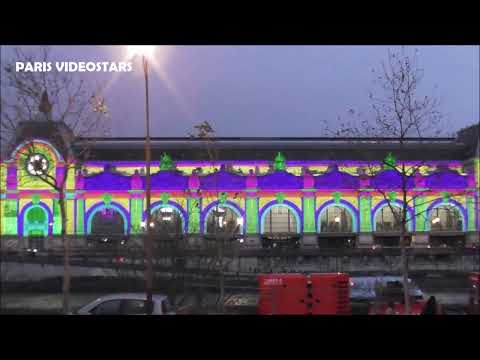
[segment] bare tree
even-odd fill
[[[217,308],[220,313],[224,313],[225,291],[225,268],[229,264],[225,262],[225,252],[228,250],[235,252],[236,249],[235,242],[237,240],[236,235],[240,225],[235,222],[223,220],[221,216],[214,222],[213,235],[210,231],[205,237],[206,243],[213,237],[213,247],[210,248],[214,253],[206,252],[209,259],[207,272],[212,270],[218,274],[219,286],[219,296],[217,304]],[[214,136],[215,131],[207,120],[193,127],[196,129],[196,134],[190,134],[191,137],[206,141],[206,148],[207,156],[210,162],[212,174],[218,171],[219,151],[216,145]],[[216,215],[219,214],[222,202],[226,201],[226,194],[219,191],[218,186],[218,182],[214,183],[214,197],[217,202],[214,210]],[[235,257],[235,253],[232,253],[232,257]],[[207,244],[207,250],[209,247]]]
[[[36,61],[49,62],[51,55],[49,47],[43,47],[26,53],[22,48],[14,48],[14,57],[2,67],[1,130],[2,150],[9,151],[22,139],[26,145],[21,149],[20,159],[28,162],[28,173],[21,172],[20,182],[25,182],[39,180],[55,191],[60,210],[61,224],[61,235],[64,251],[63,304],[64,313],[70,313],[70,241],[67,236],[66,186],[69,173],[76,170],[80,171],[83,162],[88,158],[92,142],[87,139],[94,134],[104,134],[107,129],[105,118],[108,114],[108,109],[101,95],[101,87],[93,87],[73,73],[61,73],[52,68],[51,72],[16,72],[15,62],[32,62]],[[39,136],[46,137],[52,142],[63,159],[64,176],[57,177],[46,165],[44,159],[36,156],[38,149],[34,139]],[[29,132],[25,133],[27,126],[33,126]],[[80,139],[73,148],[74,141]]]
[[[169,213],[165,217],[161,209],[159,212],[151,213],[155,239],[155,259],[157,262],[167,259],[171,266],[170,272],[171,278],[169,290],[169,295],[175,311],[177,306],[177,295],[179,284],[185,289],[184,285],[185,275],[185,238],[183,234],[182,222],[174,217],[175,212]],[[174,163],[169,154],[163,152],[160,163],[160,171],[176,171]],[[169,196],[167,192],[161,195],[165,207],[168,203]],[[179,206],[186,208],[186,201],[180,199]],[[162,251],[165,247],[169,256],[163,256]]]
[[[396,52],[388,51],[388,62],[382,62],[380,72],[372,71],[375,76],[375,83],[378,87],[378,91],[369,94],[373,116],[367,117],[359,116],[360,122],[353,120],[340,122],[338,128],[332,131],[326,125],[326,131],[337,136],[364,137],[374,138],[376,142],[393,142],[398,150],[398,154],[389,154],[380,162],[373,162],[365,167],[366,175],[372,178],[385,170],[390,170],[397,174],[400,180],[400,184],[394,188],[383,185],[371,187],[377,192],[381,194],[400,227],[401,264],[403,280],[405,309],[406,314],[410,314],[411,305],[409,295],[408,272],[409,274],[407,248],[409,247],[408,236],[408,224],[425,211],[424,201],[418,209],[416,198],[426,196],[426,191],[412,194],[411,185],[415,178],[426,164],[422,161],[407,165],[408,159],[401,158],[408,143],[411,138],[421,138],[427,136],[439,136],[442,131],[442,115],[439,109],[439,100],[434,97],[421,95],[419,89],[423,76],[423,70],[417,64],[417,50],[412,57],[403,50]],[[397,191],[401,200],[400,211],[394,211],[398,208]],[[415,209],[414,214],[409,215],[409,209]],[[349,110],[350,115],[356,115],[354,110]],[[453,196],[460,194],[449,194]]]

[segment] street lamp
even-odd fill
[[[141,56],[145,82],[146,116],[146,130],[145,153],[146,161],[145,194],[147,214],[146,217],[146,224],[150,225],[152,223],[150,210],[151,204],[151,188],[150,169],[151,155],[150,132],[149,109],[148,60],[152,58],[155,50],[154,46],[129,46],[128,50],[130,57]],[[152,246],[152,226],[146,226],[146,240],[144,243],[146,258],[146,270],[145,274],[147,305],[147,314],[151,315],[153,311],[153,299],[152,295],[153,285]]]

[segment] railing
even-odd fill
[[[375,246],[364,248],[313,248],[309,249],[303,248],[284,248],[280,247],[270,248],[250,248],[230,245],[224,247],[225,252],[225,256],[229,256],[236,255],[242,257],[257,256],[261,257],[268,256],[280,256],[283,254],[293,254],[301,256],[336,256],[340,257],[375,256],[401,256],[401,247],[380,247]],[[98,258],[116,256],[144,256],[144,249],[140,246],[135,247],[93,248],[73,248],[70,253],[72,257],[79,256],[87,256],[90,258]],[[406,249],[408,256],[480,256],[480,247],[432,247],[428,248],[412,247],[407,247]],[[211,249],[207,247],[199,248],[188,245],[186,242],[170,241],[165,241],[154,250],[155,256],[164,257],[175,255],[189,256],[190,255],[211,255]],[[33,254],[27,249],[19,249],[17,250],[5,249],[0,250],[0,255],[5,256],[17,255],[22,256],[32,255],[39,256],[63,256],[63,249],[59,248],[57,249],[39,250]],[[211,245],[216,246],[213,242]]]
[[[237,254],[225,252],[224,275],[238,280],[242,277],[250,277],[262,272],[267,273],[290,272],[346,272],[350,274],[401,274],[401,266],[399,249],[384,249],[373,254],[366,249],[357,249],[340,253],[333,248],[331,252],[315,253],[310,251],[292,252],[292,251],[260,249],[255,252],[248,251],[241,251]],[[218,276],[220,269],[209,265],[216,255],[208,251],[187,250],[175,253],[165,252],[154,254],[153,265],[154,272],[166,276],[180,276],[190,278],[194,281],[209,278],[218,280]],[[456,253],[442,249],[422,249],[415,251],[409,252],[409,263],[410,273],[461,273],[477,271],[480,267],[479,253],[468,252]],[[102,268],[110,269],[126,276],[132,275],[137,271],[144,272],[146,264],[144,250],[131,250],[127,252],[109,252],[73,251],[70,258],[71,266]],[[25,252],[12,253],[4,251],[0,253],[2,262],[63,266],[64,259],[62,251],[39,252],[33,256]],[[259,263],[253,267],[246,265],[241,266],[242,258],[256,257]],[[228,261],[237,257],[237,261],[230,266],[227,265]],[[191,256],[191,260],[197,259],[201,261],[186,261]],[[309,259],[306,263],[303,259]]]
[[[299,250],[301,246],[301,242],[300,240],[301,236],[297,233],[264,233],[261,240],[262,242],[262,248],[275,251],[294,250]]]
[[[334,248],[339,249],[345,248],[350,249],[356,247],[357,239],[357,234],[353,233],[330,233],[324,232],[326,233],[320,233],[317,238],[318,247],[322,249]]]

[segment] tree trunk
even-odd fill
[[[410,313],[410,298],[409,294],[408,273],[408,257],[406,245],[406,235],[404,231],[402,231],[401,240],[402,245],[401,246],[401,257],[403,281],[404,296],[405,308],[405,314],[409,315]]]
[[[59,197],[59,201],[61,217],[61,235],[62,241],[64,248],[64,265],[63,288],[62,287],[63,295],[63,313],[67,315],[70,311],[70,284],[71,280],[70,263],[70,241],[66,235],[66,218],[65,201],[64,192],[60,190]]]
[[[172,268],[171,287],[172,285],[171,292],[171,300],[173,307],[173,311],[176,311],[177,296],[178,278],[177,279],[178,271],[177,259],[178,245],[178,239],[174,239],[173,243],[169,241],[172,247],[172,249],[173,253],[171,258],[172,264]]]
[[[220,237],[220,243],[218,248],[219,250],[219,269],[220,273],[219,280],[220,295],[219,302],[219,310],[222,314],[224,311],[225,286],[223,263],[223,259],[224,255],[223,254],[224,242],[225,236],[222,234]]]
[[[405,314],[410,316],[410,297],[409,293],[408,272],[408,265],[407,242],[407,193],[405,188],[403,194],[402,218],[400,242],[401,246],[401,258],[403,278],[404,301],[405,305]],[[405,180],[403,179],[404,184],[404,188],[406,187]],[[411,218],[410,221],[414,221]]]

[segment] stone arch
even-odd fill
[[[182,229],[183,233],[187,233],[188,220],[188,216],[186,211],[185,211],[181,205],[173,201],[169,200],[167,204],[166,203],[165,205],[163,201],[158,201],[151,204],[150,208],[151,213],[155,212],[158,209],[165,208],[169,207],[172,208],[179,214],[182,221]],[[145,221],[147,217],[147,212],[146,209],[143,213],[142,217],[142,221]]]
[[[124,234],[127,235],[130,233],[130,226],[131,226],[129,213],[122,205],[116,202],[111,201],[109,205],[105,204],[105,202],[98,203],[89,208],[89,209],[85,215],[85,221],[84,228],[85,234],[91,234],[91,229],[92,221],[95,214],[101,210],[111,208],[117,211],[123,217]]]
[[[456,200],[450,199],[446,202],[442,199],[439,198],[431,203],[427,209],[426,214],[426,219],[427,219],[425,228],[426,232],[431,230],[430,218],[432,211],[436,208],[440,206],[449,206],[458,209],[462,220],[462,231],[466,232],[467,226],[468,214],[465,208]]]
[[[264,223],[265,216],[267,215],[270,210],[276,207],[285,207],[292,211],[293,215],[295,216],[296,224],[296,229],[299,234],[303,232],[302,212],[292,201],[285,200],[279,204],[277,200],[273,200],[262,207],[259,213],[260,223],[260,232],[263,233],[265,232]]]
[[[387,207],[388,207],[388,203],[389,201],[385,200],[382,200],[375,206],[371,213],[371,220],[372,228],[375,233],[376,229],[376,221],[375,221],[377,214],[382,208]],[[413,209],[409,206],[407,206],[408,219],[407,226],[408,231],[412,232],[415,231],[415,218]],[[399,200],[394,200],[396,201],[390,201],[391,205],[398,208],[402,209],[403,205],[403,202]]]
[[[18,158],[21,154],[21,149],[26,148],[30,147],[33,143],[33,145],[38,144],[42,145],[42,147],[47,147],[47,148],[52,155],[54,155],[54,159],[53,159],[56,163],[61,162],[65,161],[64,160],[62,156],[55,147],[49,141],[42,139],[36,139],[32,140],[28,140],[24,141],[21,143],[12,151],[11,156],[12,159],[17,159],[18,161]]]
[[[227,200],[222,204],[217,200],[211,203],[202,211],[200,221],[200,229],[201,233],[205,233],[206,231],[208,217],[211,212],[218,205],[231,209],[238,217],[243,219],[243,223],[240,227],[240,232],[242,235],[245,231],[245,214],[243,210],[235,203],[231,201]]]
[[[21,236],[29,236],[28,232],[35,227],[42,230],[44,236],[48,236],[52,235],[53,223],[53,214],[49,207],[45,203],[41,202],[37,204],[33,204],[33,202],[28,202],[22,209],[19,215],[18,228],[18,234]],[[37,224],[39,225],[30,224],[26,218],[29,212],[36,208],[40,208],[46,215],[46,224]]]
[[[316,211],[316,226],[317,232],[321,232],[320,226],[321,216],[326,209],[332,206],[335,206],[343,208],[347,210],[350,215],[352,219],[352,231],[357,233],[360,227],[358,210],[351,203],[346,201],[342,199],[338,203],[333,200],[329,200],[323,203],[321,207]]]

